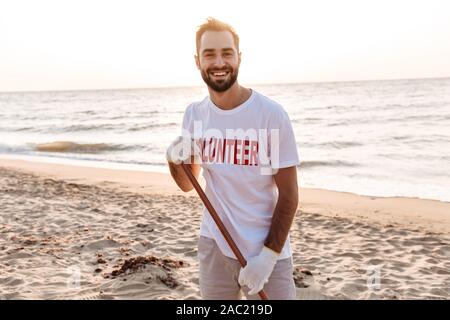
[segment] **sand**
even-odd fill
[[[6,159],[0,159],[0,299],[199,299],[197,249],[198,234],[202,205],[194,191],[184,193],[178,190],[168,174],[94,168]],[[295,270],[294,275],[298,299],[450,299],[450,203],[422,199],[369,197],[326,190],[300,188],[300,206],[291,230]]]

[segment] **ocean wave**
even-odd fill
[[[341,149],[355,147],[363,146],[363,143],[358,142],[354,141],[333,141],[318,143],[311,142],[307,141],[308,142],[298,142],[298,146],[301,148],[306,148],[304,147],[311,148],[319,148],[321,149],[326,148]]]
[[[437,123],[443,120],[447,120],[446,115],[436,114],[422,114],[420,115],[394,115],[389,119],[385,119],[385,121],[394,122],[401,122],[412,121],[410,122],[419,121],[435,121],[435,123]]]
[[[324,120],[323,118],[315,117],[304,117],[306,118],[302,118],[292,119],[291,122],[295,124],[299,124],[312,122],[316,122]]]
[[[36,128],[29,126],[25,127],[23,127],[15,128],[9,131],[14,131],[18,132],[25,131],[32,131]]]
[[[77,143],[69,141],[57,141],[49,143],[43,143],[34,145],[33,150],[35,151],[44,152],[77,153],[99,153],[111,151],[122,151],[136,148],[134,146],[128,146],[120,144],[94,143],[90,144],[91,143],[82,144],[84,143]]]
[[[389,143],[397,141],[401,142],[406,145],[433,145],[442,144],[442,146],[447,145],[449,141],[449,136],[435,134],[428,136],[422,136],[418,137],[414,135],[400,135],[388,136],[379,140],[385,143]]]
[[[358,166],[358,164],[346,161],[339,160],[323,161],[317,160],[314,160],[310,161],[305,161],[301,162],[300,167],[301,169],[305,169],[315,167],[354,167]]]
[[[29,147],[21,145],[17,145],[13,146],[10,145],[0,144],[0,153],[17,153],[19,154],[27,152],[31,150]]]
[[[384,139],[386,141],[396,140],[399,141],[408,140],[414,137],[410,135],[395,135]]]
[[[125,122],[120,124],[77,124],[65,126],[46,125],[26,126],[18,126],[2,127],[3,130],[8,132],[20,132],[24,131],[33,132],[50,132],[54,133],[69,132],[89,131],[100,130],[108,130],[121,128],[127,125]]]
[[[177,123],[163,123],[159,124],[157,123],[153,123],[151,124],[147,124],[137,125],[129,128],[128,131],[139,131],[144,130],[157,128],[170,127],[178,126],[181,124]]]
[[[165,123],[141,123],[139,124],[127,123],[111,123],[89,124],[75,124],[64,126],[25,126],[4,128],[5,131],[18,132],[26,131],[31,132],[50,132],[54,133],[77,132],[89,131],[104,130],[108,130],[124,132],[129,131],[133,132],[138,131],[160,128],[179,126],[181,124],[175,122]]]
[[[77,111],[73,113],[75,114],[91,115],[95,115],[97,112],[93,110],[86,110],[82,111]]]
[[[81,131],[102,130],[107,130],[116,129],[126,125],[128,125],[124,123],[120,124],[110,124],[107,123],[103,124],[76,124],[58,128],[57,127],[55,131],[60,132],[68,132]]]
[[[351,141],[331,141],[333,142],[319,143],[318,146],[323,147],[331,147],[337,149],[349,148],[350,147],[362,146],[363,144],[359,142]]]

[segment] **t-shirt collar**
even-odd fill
[[[251,94],[249,98],[241,104],[232,109],[228,110],[225,110],[220,108],[213,103],[209,96],[208,97],[209,107],[219,114],[228,115],[233,114],[240,111],[245,108],[253,101],[254,97],[256,94],[255,90],[251,89]]]

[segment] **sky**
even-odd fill
[[[82,0],[72,1],[41,0],[37,1],[15,0],[0,0],[0,91],[67,90],[84,89],[135,88],[204,85],[194,62],[196,28],[210,15],[231,24],[240,35],[242,58],[239,81],[243,84],[343,81],[440,77],[450,77],[450,0],[383,0],[373,1],[363,0],[315,1],[262,0],[192,1]]]

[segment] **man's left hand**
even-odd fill
[[[250,289],[249,294],[252,295],[256,294],[263,289],[265,283],[267,283],[277,261],[278,255],[280,254],[265,246],[264,246],[260,254],[249,259],[246,266],[240,270],[238,281],[241,286],[246,286]]]

